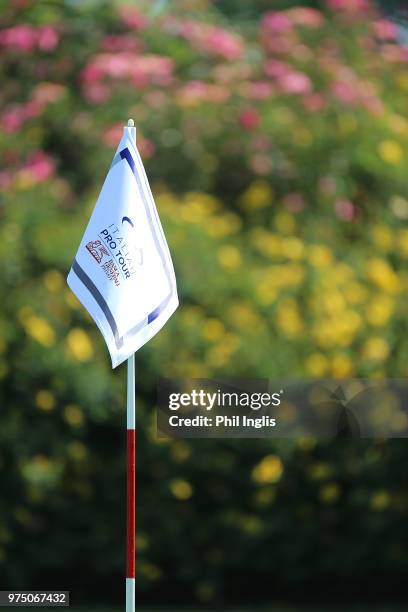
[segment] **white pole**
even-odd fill
[[[135,567],[136,545],[136,433],[136,416],[135,393],[135,359],[133,354],[127,361],[127,523],[126,546],[126,612],[135,612]],[[129,119],[127,129],[136,144],[136,130],[133,119]]]

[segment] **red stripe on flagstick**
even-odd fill
[[[135,578],[135,560],[136,552],[135,548],[136,542],[136,430],[128,429],[127,432],[127,532],[126,536],[127,540],[126,547],[127,551],[126,578]]]

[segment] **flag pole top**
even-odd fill
[[[136,142],[136,129],[135,124],[133,119],[128,119],[127,125],[124,127],[125,133],[127,132],[134,142]]]

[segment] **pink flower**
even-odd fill
[[[270,146],[270,139],[264,134],[255,134],[251,141],[251,145],[253,149],[257,151],[264,152],[268,150]]]
[[[353,12],[366,11],[370,9],[371,5],[370,0],[325,0],[328,7],[334,10],[341,10]]]
[[[355,209],[354,205],[350,200],[346,199],[338,199],[335,203],[335,210],[336,214],[339,218],[343,220],[350,221],[354,218],[355,214]]]
[[[256,100],[262,100],[266,99],[270,97],[274,90],[272,84],[267,81],[256,81],[248,84],[247,92],[247,96],[251,99]]]
[[[90,102],[100,104],[106,102],[110,97],[110,92],[107,86],[103,84],[96,83],[94,84],[90,84],[85,86],[84,91],[85,98]]]
[[[138,88],[143,88],[150,84],[162,86],[168,86],[172,83],[174,62],[171,58],[155,55],[140,55],[130,52],[118,52],[114,53],[102,53],[94,56],[82,71],[81,78],[88,93],[93,91],[89,88],[98,84],[106,77],[128,81]]]
[[[287,75],[291,70],[289,65],[281,61],[273,59],[271,59],[266,62],[265,67],[265,72],[268,76],[275,77],[281,77]]]
[[[148,159],[152,157],[155,151],[155,147],[154,143],[150,140],[143,137],[144,136],[139,136],[138,139],[138,149],[142,158],[144,159]]]
[[[37,37],[38,48],[43,51],[50,51],[54,50],[57,46],[59,41],[59,35],[56,29],[50,26],[42,26],[37,32]]]
[[[303,73],[294,71],[281,76],[278,80],[279,85],[284,92],[294,94],[303,94],[311,92],[312,88],[312,83],[308,76]]]
[[[106,36],[103,40],[101,45],[103,50],[111,53],[123,51],[135,51],[140,50],[140,45],[139,41],[132,37],[127,35],[114,35]]]
[[[290,212],[297,213],[304,209],[306,205],[304,198],[302,194],[298,192],[293,192],[286,195],[283,200],[284,205]]]
[[[382,56],[389,62],[394,62],[398,63],[402,61],[404,62],[408,60],[408,47],[404,46],[398,46],[392,43],[385,43],[382,45],[381,52]]]
[[[207,51],[214,50],[219,55],[229,60],[237,59],[242,55],[243,49],[243,44],[241,39],[235,35],[227,32],[219,28],[215,28],[211,31],[210,31],[206,40],[206,47]]]
[[[292,29],[292,21],[284,11],[268,11],[263,17],[261,24],[261,30],[264,32],[276,33],[279,32],[286,32]]]
[[[37,48],[43,51],[51,51],[58,45],[59,37],[57,30],[50,26],[43,26],[39,28],[24,24],[2,30],[0,33],[0,45],[25,52],[30,52]]]
[[[250,162],[250,165],[252,169],[257,175],[264,176],[269,174],[272,168],[272,162],[269,156],[260,153],[253,156]]]
[[[102,68],[99,64],[95,58],[82,70],[81,77],[82,81],[88,85],[96,82],[103,78],[104,72]]]
[[[146,17],[142,15],[139,11],[132,6],[123,6],[120,10],[120,16],[124,24],[130,29],[138,31],[147,27],[148,22]]]
[[[326,101],[324,97],[321,93],[312,93],[312,94],[305,96],[303,100],[304,107],[311,112],[318,112],[322,110],[327,106]]]
[[[240,125],[245,129],[250,130],[257,128],[259,126],[261,118],[257,110],[253,108],[249,108],[242,110],[239,114],[238,120]]]
[[[166,106],[167,96],[163,91],[159,90],[150,90],[145,95],[145,100],[147,105],[151,108],[160,108]]]
[[[60,99],[65,93],[66,89],[63,85],[58,84],[49,82],[38,83],[33,92],[33,98],[38,101],[44,104],[52,103]]]
[[[383,40],[395,40],[398,35],[398,28],[396,24],[389,20],[385,19],[381,19],[376,21],[373,25],[375,34],[379,38]]]
[[[321,12],[315,9],[306,7],[294,7],[294,8],[287,10],[286,13],[289,17],[291,21],[297,25],[308,27],[316,28],[320,26],[324,23],[324,17]]]
[[[187,83],[178,89],[177,99],[182,106],[195,106],[201,102],[224,103],[229,98],[230,94],[228,89],[220,85],[211,84],[203,81],[194,80]]]
[[[119,122],[121,123],[116,123],[112,125],[107,129],[103,133],[102,137],[104,142],[110,147],[115,147],[119,141],[122,135],[123,131],[123,122]]]
[[[31,119],[36,117],[41,114],[44,107],[44,104],[40,102],[41,101],[34,98],[29,101],[24,105],[23,109],[23,113],[24,119]]]
[[[408,61],[408,46],[404,45],[406,46],[402,46],[400,50],[401,52],[401,60],[404,61]]]
[[[318,187],[321,192],[325,195],[328,196],[332,195],[336,192],[337,186],[336,180],[333,177],[329,176],[321,176],[318,182]]]
[[[334,96],[339,100],[344,103],[348,104],[352,104],[356,102],[358,97],[357,93],[356,84],[352,81],[345,81],[339,80],[334,82],[331,86],[331,90]]]
[[[12,180],[12,178],[10,172],[6,171],[2,171],[1,173],[0,171],[0,189],[1,191],[5,191],[10,187]]]
[[[37,41],[37,32],[31,25],[19,25],[5,29],[0,32],[0,43],[2,46],[9,47],[23,51],[29,52],[35,48]]]
[[[244,49],[243,39],[239,36],[224,29],[193,20],[186,20],[181,22],[175,21],[167,22],[167,27],[172,30],[176,29],[181,37],[189,41],[193,48],[201,52],[219,56],[229,60],[235,60],[242,56]]]
[[[1,126],[5,133],[15,133],[20,129],[24,122],[24,110],[23,106],[19,105],[15,105],[6,109],[1,118]]]
[[[42,151],[36,151],[32,153],[23,169],[24,173],[31,176],[34,182],[41,182],[45,181],[53,175],[55,167],[53,160],[46,154]]]

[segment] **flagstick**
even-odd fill
[[[136,416],[135,393],[135,361],[134,354],[127,359],[127,494],[126,549],[126,612],[134,612],[135,608],[135,568],[136,546]],[[136,131],[133,120],[129,119],[127,129],[136,143]]]

